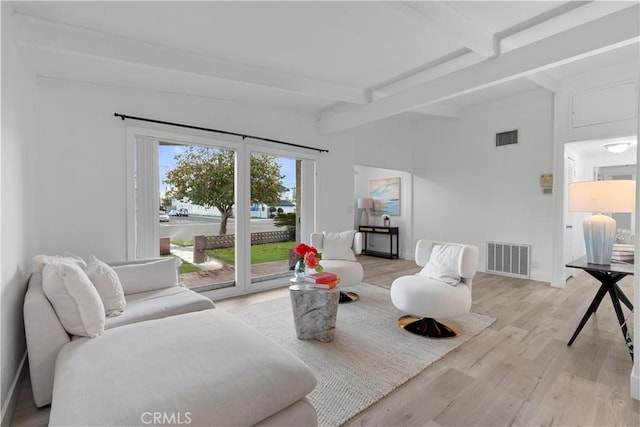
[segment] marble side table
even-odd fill
[[[315,288],[305,284],[293,284],[289,288],[297,337],[299,339],[308,340],[312,339],[322,342],[329,342],[333,340],[335,328],[340,292],[338,287],[330,290]]]

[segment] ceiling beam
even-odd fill
[[[497,38],[491,33],[481,28],[477,24],[443,2],[435,1],[422,2],[416,1],[409,2],[401,1],[385,2],[388,5],[415,19],[418,19],[430,26],[438,28],[441,32],[473,51],[485,58],[495,57],[499,52],[499,44]]]
[[[458,108],[453,107],[440,104],[431,104],[412,110],[414,112],[420,113],[428,115],[441,117],[454,119],[458,119],[462,117],[462,111]]]
[[[634,2],[626,2],[592,1],[544,21],[525,30],[508,36],[499,41],[500,46],[499,52],[504,53],[586,23],[607,15],[634,6]],[[455,58],[374,89],[372,95],[373,100],[379,99],[390,94],[436,78],[452,72],[481,62],[485,59],[476,52],[472,51]],[[552,92],[558,92],[560,83],[546,73],[538,73],[524,77],[530,81]],[[413,14],[414,18],[419,19],[423,22],[427,21],[426,17],[420,18],[418,13],[412,8],[399,2],[388,2],[387,4],[407,14]],[[432,19],[429,23],[437,25],[436,19]]]
[[[526,45],[598,19],[607,15],[621,11],[637,4],[637,2],[623,1],[592,1],[574,9],[557,16],[551,18],[524,30],[506,37],[500,41],[500,52],[505,53],[511,50],[519,48]]]
[[[283,73],[263,68],[219,60],[158,45],[115,36],[99,32],[52,22],[16,13],[16,40],[25,45],[82,56],[107,59],[114,61],[175,71],[259,86],[300,95],[354,104],[364,104],[370,101],[371,95],[366,91],[342,86]]]
[[[455,58],[446,61],[396,81],[374,89],[372,93],[373,100],[379,99],[387,96],[390,94],[404,90],[425,82],[429,81],[470,66],[484,61],[484,58],[474,52],[467,52]]]
[[[524,77],[531,82],[537,84],[537,85],[554,93],[558,92],[560,89],[560,83],[555,79],[547,74],[548,73],[541,72],[534,74],[528,75]]]
[[[635,43],[639,42],[639,27],[640,9],[637,4],[631,9],[626,9],[503,54],[496,58],[485,61],[372,102],[347,111],[335,113],[328,111],[321,115],[318,125],[319,132],[324,134],[341,131],[403,112],[528,76],[559,66]]]
[[[419,84],[484,61],[488,56],[480,50],[472,48],[478,40],[484,40],[485,47],[489,45],[488,41],[500,47],[493,50],[492,57],[506,47],[510,50],[519,47],[518,42],[508,39],[497,41],[495,35],[479,28],[465,17],[462,17],[463,29],[468,32],[467,37],[457,39],[466,47],[472,51],[447,61],[375,89],[372,93],[372,99],[377,100],[390,94]],[[423,3],[391,2],[386,4],[392,6],[406,14],[432,25],[436,25],[443,31],[454,37],[461,32],[451,31],[452,26],[443,24],[442,18],[451,12],[458,17],[463,16],[443,3],[439,6],[435,2]],[[530,81],[552,92],[556,92],[559,88],[559,83],[551,77],[542,73],[525,77]],[[426,113],[424,107],[421,111]]]
[[[591,1],[564,13],[546,20],[538,24],[500,40],[500,52],[505,53],[542,39],[559,33],[619,11],[633,6],[635,3],[631,2],[605,1]],[[527,79],[552,92],[557,92],[560,86],[559,82],[548,75],[543,73],[526,76]]]

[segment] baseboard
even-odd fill
[[[13,413],[17,405],[22,386],[26,377],[26,370],[27,352],[25,351],[18,368],[8,393],[8,396],[2,404],[1,420],[0,427],[9,427],[11,424]]]

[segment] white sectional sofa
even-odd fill
[[[296,357],[228,314],[215,309],[211,300],[178,284],[177,259],[160,259],[111,264],[122,282],[126,306],[120,315],[104,318],[104,331],[95,337],[68,334],[59,303],[55,304],[48,284],[43,288],[43,276],[49,281],[50,270],[43,270],[43,264],[34,269],[25,298],[24,315],[33,397],[38,408],[51,403],[50,425],[148,425],[150,420],[197,425],[316,425],[316,412],[305,397],[315,387],[316,379],[310,369]],[[173,262],[172,274],[167,274],[167,263]]]

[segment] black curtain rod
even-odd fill
[[[148,122],[173,126],[204,131],[212,132],[229,135],[238,136],[243,139],[248,138],[270,142],[284,145],[316,151],[322,153],[328,153],[329,150],[297,144],[266,138],[232,132],[190,125],[145,118],[125,115],[124,114],[114,113],[114,117],[119,117],[123,120],[128,119]]]

